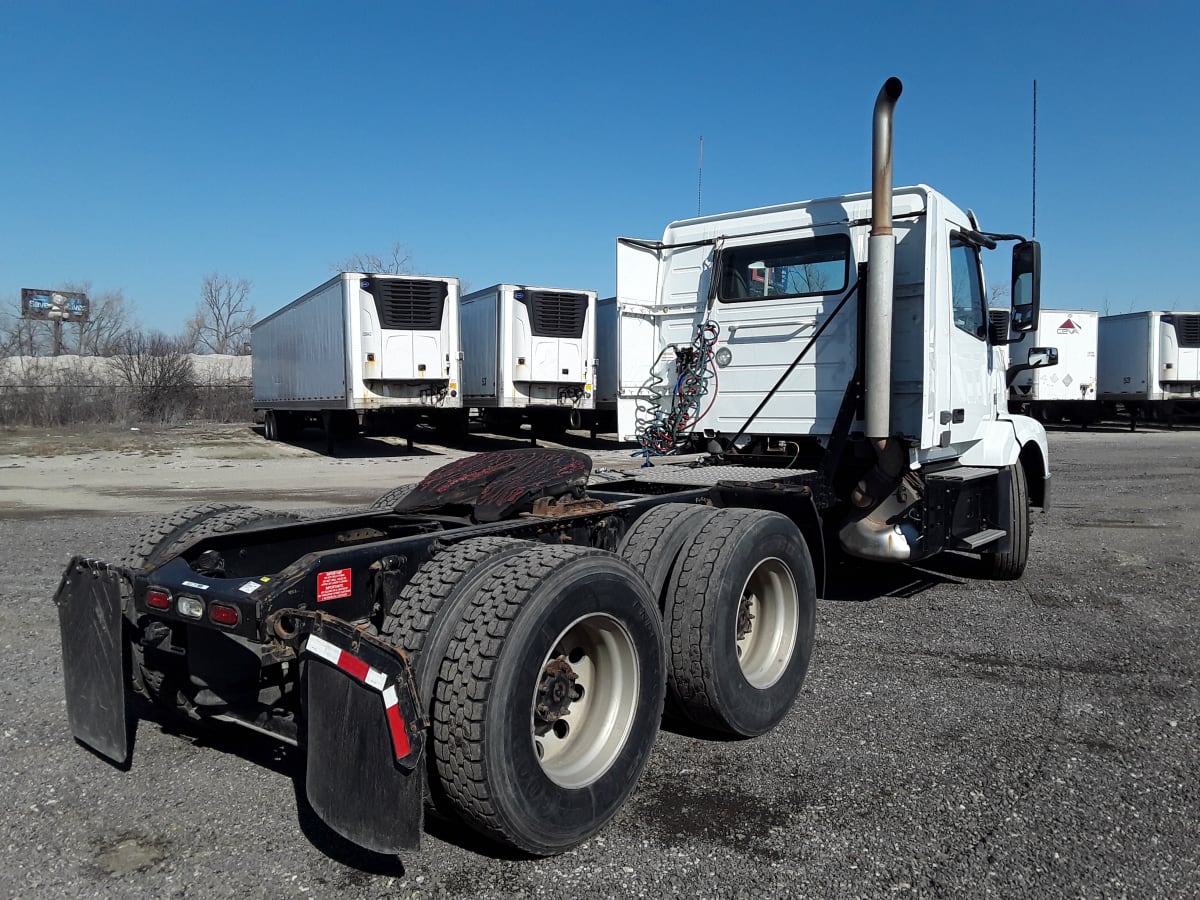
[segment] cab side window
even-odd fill
[[[950,245],[952,302],[955,326],[977,338],[983,339],[986,335],[987,314],[977,250],[973,246],[953,238]]]
[[[738,246],[725,249],[721,254],[718,296],[722,302],[738,302],[777,298],[795,298],[842,292],[846,289],[850,275],[851,247],[849,237],[844,234],[832,234],[766,244]]]

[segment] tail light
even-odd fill
[[[146,606],[153,609],[164,610],[170,609],[171,605],[171,596],[169,592],[164,589],[158,588],[149,588],[146,593],[145,598]]]
[[[210,618],[214,623],[232,627],[237,625],[240,620],[239,610],[235,607],[222,604],[214,604],[210,606],[209,614]]]

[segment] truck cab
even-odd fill
[[[617,302],[619,307],[619,434],[640,443],[647,458],[687,451],[708,452],[727,461],[735,456],[775,457],[789,467],[809,467],[827,474],[842,521],[855,517],[850,486],[870,469],[872,440],[887,441],[891,485],[875,486],[874,495],[896,488],[903,475],[958,470],[959,476],[977,481],[976,469],[995,475],[1021,464],[1033,505],[1044,505],[1049,474],[1045,432],[1037,421],[1007,412],[1006,351],[1010,331],[1027,331],[1037,315],[1027,304],[998,316],[988,309],[982,254],[1002,240],[1019,236],[982,233],[974,216],[928,185],[914,185],[889,191],[894,246],[888,323],[867,313],[866,290],[872,254],[873,193],[863,193],[682,220],[668,225],[660,241],[618,240]],[[887,328],[891,375],[886,381],[886,435],[867,434],[867,342],[872,328]],[[942,550],[923,533],[895,554],[880,543],[841,542],[848,552],[873,558],[914,559]],[[1038,261],[1036,245],[1022,241],[1014,248],[1015,278],[1028,285]],[[1004,529],[987,527],[962,537],[981,540]]]

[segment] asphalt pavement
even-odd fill
[[[325,830],[297,796],[298,752],[232,727],[184,734],[143,707],[132,766],[121,772],[74,743],[67,729],[54,592],[66,561],[76,552],[109,559],[122,553],[156,514],[32,513],[0,517],[0,896],[13,897],[798,897],[1200,897],[1200,703],[1196,681],[1200,608],[1200,429],[1058,431],[1050,434],[1053,506],[1036,515],[1028,572],[1020,582],[975,581],[955,556],[919,567],[837,566],[818,610],[817,646],[799,704],[776,730],[755,740],[720,740],[667,722],[634,797],[603,832],[574,851],[546,860],[504,854],[451,824],[430,820],[421,852],[381,858],[349,846]],[[127,492],[140,490],[134,470]]]

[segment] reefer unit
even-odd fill
[[[506,410],[517,416],[562,424],[594,408],[595,330],[596,295],[594,291],[500,284],[464,296],[459,306],[463,354],[463,403],[485,412]]]
[[[357,426],[357,418],[411,417],[461,407],[458,334],[458,278],[343,272],[252,326],[252,365],[255,409],[263,411],[267,438],[285,437],[317,413],[326,426],[346,430]]]
[[[1051,367],[1025,370],[1019,373],[1010,387],[1010,407],[1015,411],[1028,413],[1044,421],[1057,421],[1064,418],[1084,423],[1098,418],[1097,387],[1098,312],[1090,310],[1066,309],[1042,309],[1039,327],[1034,331],[1025,333],[1009,349],[1009,360],[1024,360],[1032,347],[1053,347],[1058,349],[1058,364]]]
[[[1141,311],[1122,315],[1103,316],[1099,321],[1099,351],[1098,392],[1100,400],[1111,403],[1140,404],[1142,412],[1150,412],[1157,405],[1166,407],[1180,401],[1200,401],[1200,312]]]

